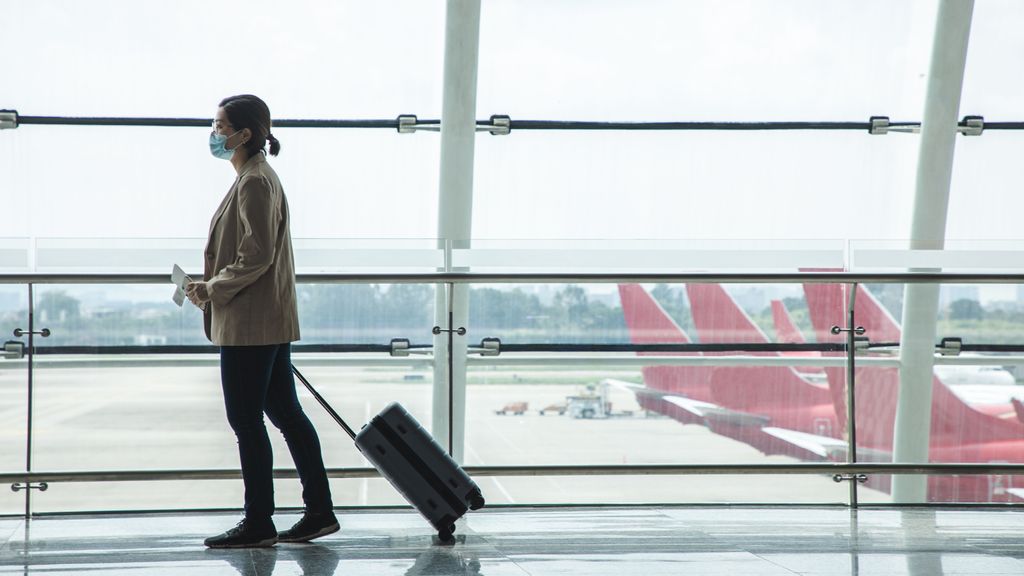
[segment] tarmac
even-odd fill
[[[68,364],[37,362],[33,377],[32,471],[166,470],[171,469],[238,469],[237,445],[225,417],[217,365]],[[525,371],[521,368],[472,372],[467,390],[465,465],[750,464],[795,462],[789,457],[766,456],[747,445],[712,433],[701,425],[688,425],[641,410],[630,392],[612,388],[608,393],[615,416],[603,419],[584,419],[553,413],[539,414],[539,409],[565,402],[567,396],[582,393],[582,383],[600,381],[601,371]],[[639,476],[483,477],[477,479],[489,504],[515,504],[846,503],[850,488],[819,475]],[[84,483],[58,482],[31,496],[35,512],[234,508],[242,505],[242,482],[234,480]],[[403,367],[310,366],[302,371],[350,424],[357,428],[391,401],[399,401],[425,425],[430,426],[431,372]],[[4,366],[0,373],[0,471],[25,471],[27,395],[25,371]],[[369,466],[340,428],[300,385],[299,397],[320,435],[325,462],[329,468]],[[335,506],[384,506],[405,504],[399,495],[382,479],[331,479]],[[278,479],[275,488],[278,507],[302,507],[298,479]],[[0,515],[24,511],[24,494],[0,489]],[[267,421],[278,469],[292,466],[283,438]],[[859,497],[862,502],[888,502],[888,495],[861,487]],[[529,408],[521,415],[495,413],[508,403],[526,402]]]

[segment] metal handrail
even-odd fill
[[[613,272],[597,273],[539,273],[535,272],[491,273],[426,272],[422,273],[357,273],[353,274],[321,273],[296,274],[298,283],[426,283],[430,284],[515,283],[722,283],[820,283],[999,284],[1024,283],[1024,273],[960,273],[938,272],[864,273],[856,272],[810,272],[742,273],[738,272],[648,273]],[[16,273],[0,275],[0,284],[158,284],[169,283],[170,274],[81,274]]]
[[[578,465],[468,466],[464,467],[467,473],[476,477],[585,476],[642,475],[764,475],[793,474],[826,475],[837,474],[980,475],[1024,475],[1024,464],[989,463],[979,464],[894,463],[857,463],[720,464]],[[122,482],[185,480],[235,480],[242,477],[239,469],[180,469],[176,470],[128,471],[43,471],[0,474],[0,483],[19,482]],[[374,478],[380,476],[376,469],[368,467],[327,468],[328,477],[342,479]],[[295,479],[298,475],[295,469],[274,469],[274,478]]]

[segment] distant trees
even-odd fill
[[[982,320],[984,317],[984,310],[980,303],[976,300],[970,299],[959,299],[952,302],[949,306],[949,320]]]
[[[40,322],[64,322],[77,319],[80,315],[80,304],[78,300],[70,296],[63,290],[51,291],[43,292],[35,304],[35,310]]]
[[[481,285],[469,289],[470,321],[470,343],[486,337],[498,337],[510,343],[581,343],[630,342],[617,294],[590,290],[584,286],[571,284],[552,287],[554,292],[530,291],[530,287]],[[429,342],[434,321],[435,284],[303,284],[298,287],[300,319],[304,343],[385,343],[392,338],[408,338],[419,343]],[[71,290],[56,289],[38,292],[35,305],[37,328],[48,327],[54,334],[40,346],[81,345],[90,346],[143,344],[154,342],[172,344],[208,344],[202,328],[202,314],[189,304],[179,309],[169,302],[132,302],[110,299],[97,305],[83,305]],[[1024,342],[1024,307],[995,306],[987,309],[974,299],[962,299],[952,302],[939,317],[938,336],[960,336],[971,342]],[[649,291],[670,317],[696,341],[698,337],[683,285],[658,284]],[[810,342],[815,340],[804,298],[794,297],[783,300],[792,318]],[[1,329],[26,328],[27,311],[4,311]],[[775,334],[770,307],[751,313],[751,319],[770,335]],[[875,292],[889,302],[886,306],[898,317],[902,291],[883,289]]]

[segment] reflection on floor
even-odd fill
[[[217,551],[204,549],[201,539],[234,525],[236,516],[221,514],[44,517],[27,522],[19,518],[0,519],[0,573],[63,575],[67,574],[312,575],[585,575],[734,574],[757,575],[915,575],[1024,574],[1024,509],[865,509],[855,512],[842,508],[663,507],[659,508],[574,508],[510,509],[475,512],[459,523],[457,544],[440,546],[420,517],[411,512],[363,511],[341,514],[342,531],[311,545],[282,544],[270,549]],[[278,528],[287,527],[298,518],[293,514],[278,514]]]

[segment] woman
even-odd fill
[[[237,436],[244,487],[245,517],[236,527],[204,541],[209,548],[269,547],[277,542],[304,542],[338,530],[318,437],[297,399],[290,361],[290,343],[299,339],[294,270],[287,203],[279,178],[267,162],[264,149],[268,141],[270,154],[277,156],[281,143],[270,133],[271,121],[268,105],[254,95],[238,95],[221,100],[209,140],[212,155],[231,162],[238,176],[213,216],[205,256],[204,282],[191,282],[185,291],[190,300],[204,310],[204,325],[207,337],[220,348],[221,377],[228,422]],[[271,445],[263,419],[264,412],[284,436],[302,483],[305,514],[290,530],[278,533],[271,518],[274,512]]]

